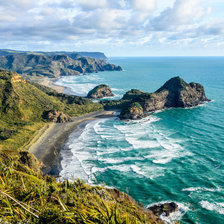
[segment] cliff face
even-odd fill
[[[90,91],[89,92],[87,95],[88,98],[99,99],[105,97],[109,97],[114,96],[114,95],[111,90],[110,87],[104,84],[102,84],[95,87],[95,88]]]
[[[16,55],[0,56],[0,68],[13,71],[22,74],[40,76],[47,76],[53,78],[57,78],[61,76],[74,75],[78,75],[81,73],[89,73],[101,71],[115,71],[113,70],[119,71],[123,69],[119,66],[114,66],[116,65],[106,63],[104,60],[100,60],[92,58],[87,58],[76,54],[71,56],[74,58],[72,58],[66,55],[56,55],[52,56],[29,54],[31,55]]]

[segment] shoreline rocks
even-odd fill
[[[170,214],[179,210],[179,208],[177,204],[173,202],[167,202],[165,203],[161,203],[153,205],[147,208],[149,210],[153,212],[153,214],[159,217],[162,215],[169,216]]]

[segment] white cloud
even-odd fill
[[[169,7],[163,11],[160,15],[153,19],[151,23],[152,26],[157,30],[166,30],[175,28],[176,29],[181,28],[177,26],[187,25],[192,23],[201,17],[209,12],[209,11],[203,8],[200,3],[203,1],[199,0],[176,0],[172,8],[170,7]]]
[[[155,9],[155,0],[132,0],[132,4],[135,10],[144,11],[151,11]]]
[[[75,2],[79,4],[82,8],[86,10],[90,10],[94,9],[103,8],[107,6],[107,0],[75,0]]]
[[[220,0],[214,0],[216,3],[215,10],[211,0],[165,0],[125,0],[41,0],[37,1],[29,0],[0,0],[0,48],[9,48],[9,46],[33,46],[37,48],[55,46],[59,51],[61,47],[66,46],[70,49],[69,44],[73,46],[93,49],[97,46],[107,46],[113,50],[117,47],[126,49],[130,46],[143,47],[153,46],[156,48],[167,45],[178,46],[192,46],[196,43],[198,47],[206,45],[203,40],[208,39],[206,46],[218,46],[218,43],[223,43],[224,25],[224,19],[221,13],[218,18],[215,14],[220,5],[224,8],[224,3]]]

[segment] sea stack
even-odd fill
[[[135,102],[139,103],[141,106],[145,115],[148,112],[153,112],[157,110],[161,110],[174,107],[177,108],[184,108],[196,106],[202,103],[210,100],[206,97],[205,93],[204,88],[201,84],[192,82],[188,84],[178,76],[173,78],[172,78],[166,82],[163,86],[153,93],[145,93],[141,91],[137,90],[131,90],[124,94],[122,101],[128,101],[130,105]],[[131,113],[127,114],[127,107],[122,109],[120,119],[126,119],[127,116],[129,119],[133,119]],[[125,114],[125,116],[122,115]],[[141,116],[138,117],[141,118]]]
[[[114,96],[114,95],[111,90],[109,86],[104,84],[102,84],[95,87],[95,88],[90,91],[89,92],[87,95],[88,98],[98,99],[106,97],[110,97]]]

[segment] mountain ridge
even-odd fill
[[[8,49],[0,49],[0,56],[15,55],[15,54],[26,55],[31,54],[44,55],[48,56],[59,55],[64,54],[62,55],[67,55],[71,57],[74,57],[71,55],[79,55],[83,57],[88,57],[103,60],[108,60],[108,59],[104,53],[100,52],[83,52],[85,51],[79,52],[73,51],[69,52],[65,51],[54,51],[50,52],[46,51],[47,52],[41,51],[23,51]]]
[[[11,70],[19,73],[24,75],[35,76],[46,76],[50,78],[58,78],[61,76],[74,75],[78,75],[82,73],[90,73],[102,71],[121,71],[122,67],[107,63],[103,60],[99,60],[97,59],[84,57],[77,55],[75,56],[76,60],[72,58],[67,55],[55,55],[51,56],[43,55],[27,54],[29,55],[14,55],[0,56],[0,68],[7,70]]]

